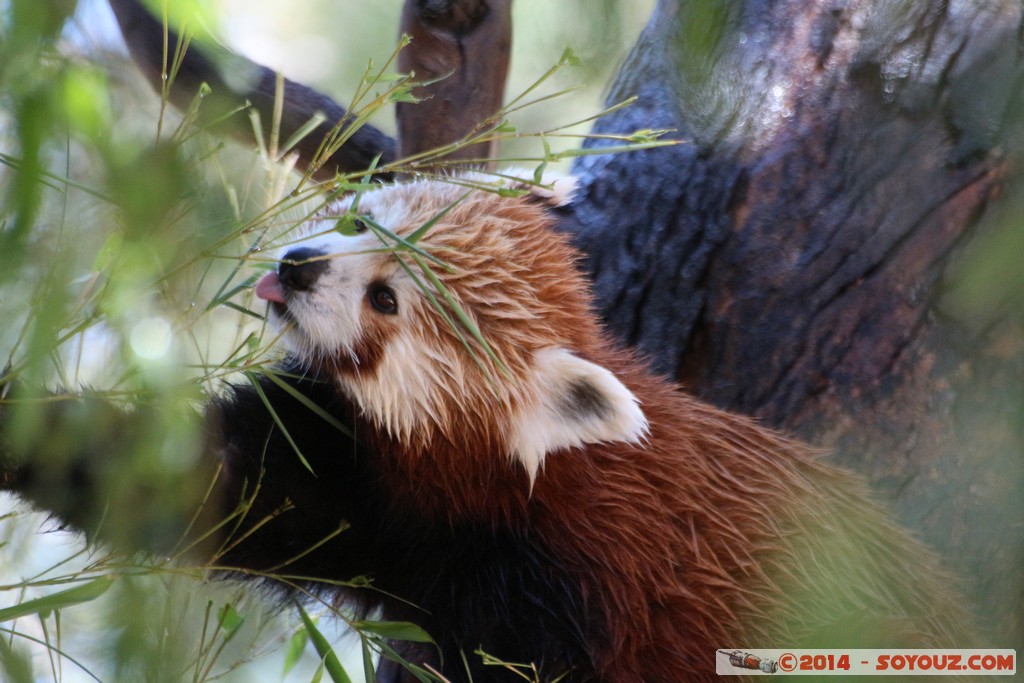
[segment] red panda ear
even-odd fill
[[[549,348],[534,354],[533,401],[522,409],[513,419],[510,448],[512,455],[521,462],[528,472],[532,484],[547,454],[553,451],[602,442],[639,442],[647,434],[648,424],[635,396],[607,369],[578,357],[563,348]]]

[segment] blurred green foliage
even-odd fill
[[[195,452],[195,422],[184,419],[202,399],[201,382],[237,347],[246,339],[259,324],[257,313],[246,322],[209,304],[217,292],[254,271],[235,267],[257,238],[241,238],[247,219],[264,211],[283,173],[269,164],[253,164],[251,152],[221,151],[222,142],[198,134],[181,143],[173,126],[157,141],[160,102],[125,60],[100,50],[87,57],[66,42],[63,31],[75,2],[15,0],[0,15],[0,272],[0,348],[6,376],[27,384],[73,390],[88,384],[115,403],[152,406],[129,435],[132,459],[104,478],[111,496],[171,504],[180,491],[160,485],[191,464],[181,456]],[[293,626],[226,586],[197,588],[198,575],[180,579],[167,567],[140,567],[102,549],[83,551],[82,541],[35,535],[42,520],[18,512],[0,525],[0,585],[3,604],[21,606],[20,613],[3,613],[0,677],[5,680],[201,680],[230,671],[276,645]],[[8,405],[9,440],[17,445],[46,444],[61,453],[103,431],[103,414],[80,405],[59,425],[48,424],[34,403]],[[235,604],[251,625],[243,638],[231,638],[210,623],[209,606]],[[112,519],[127,535],[160,533],[157,529],[130,529],[151,519]],[[227,169],[253,169],[243,176]]]
[[[262,150],[244,149],[195,129],[159,100],[125,56],[90,41],[89,25],[76,26],[78,40],[69,41],[67,27],[77,4],[72,0],[13,0],[0,3],[0,327],[1,379],[73,394],[84,386],[126,410],[147,406],[129,435],[132,460],[103,475],[111,495],[149,505],[173,502],[199,435],[191,417],[222,382],[274,358],[261,313],[250,292],[252,282],[274,262],[263,254],[307,213],[316,193],[290,198],[297,177]],[[0,530],[0,620],[0,679],[82,681],[309,680],[325,673],[309,640],[325,637],[290,613],[268,612],[258,599],[232,585],[207,585],[200,574],[159,563],[142,564],[61,534],[37,534],[43,519],[4,498]],[[510,98],[555,64],[569,44],[584,64],[568,76],[558,72],[544,93],[586,83],[588,87],[567,100],[521,110],[513,123],[518,130],[538,129],[591,116],[618,58],[608,58],[609,45],[623,53],[651,3],[518,0],[516,6],[515,55]],[[333,69],[311,82],[346,103],[370,59],[381,65],[395,49],[400,3],[308,1],[302,11],[273,9],[298,52],[311,42],[334,43]],[[48,445],[57,453],[102,432],[104,413],[75,405],[57,430],[31,402],[6,405],[10,441],[21,446]],[[362,624],[357,661],[373,654],[397,626]],[[109,520],[127,535],[161,533],[141,519]],[[215,3],[171,3],[175,10],[202,8],[207,26],[218,21]],[[534,138],[505,148],[509,155],[542,154],[544,145]],[[230,37],[245,29],[246,2],[222,29]],[[375,114],[374,123],[393,129],[389,108]],[[549,140],[553,150],[578,146],[578,139]],[[336,26],[359,26],[339,42]]]

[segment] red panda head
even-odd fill
[[[452,182],[419,181],[386,187],[338,203],[306,225],[305,236],[284,252],[278,272],[267,275],[257,284],[256,294],[270,302],[271,318],[284,327],[284,341],[301,361],[333,378],[370,420],[409,448],[429,448],[431,439],[439,436],[458,444],[464,431],[485,437],[487,443],[522,462],[532,481],[548,452],[603,441],[637,441],[648,427],[635,397],[610,371],[586,359],[599,348],[601,336],[591,310],[587,283],[575,266],[578,255],[554,229],[543,204],[560,202],[562,189],[533,191],[525,196],[506,196]]]

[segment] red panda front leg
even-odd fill
[[[127,552],[140,551],[228,569],[240,569],[251,575],[313,571],[319,555],[301,553],[333,536],[351,538],[338,532],[345,523],[346,496],[339,496],[339,482],[359,489],[354,441],[326,423],[291,394],[295,391],[344,420],[345,404],[328,385],[281,372],[274,382],[265,376],[258,380],[259,388],[239,386],[209,403],[205,417],[186,409],[167,429],[167,412],[144,406],[128,411],[99,396],[87,394],[59,400],[49,395],[32,395],[21,387],[10,392],[0,407],[0,489],[13,492],[37,508],[53,514],[64,525]],[[27,416],[42,423],[31,438],[24,437],[19,422]],[[157,448],[171,453],[162,466],[151,456]],[[316,505],[323,500],[334,501],[328,513]],[[368,572],[368,567],[352,566],[353,575]],[[354,499],[350,508],[364,507]],[[320,552],[333,549],[329,542]]]

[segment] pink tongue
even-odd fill
[[[285,293],[277,273],[271,272],[260,278],[255,287],[255,293],[258,298],[265,300],[269,302],[286,303]]]

